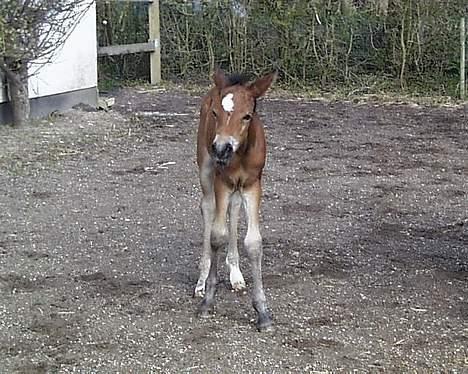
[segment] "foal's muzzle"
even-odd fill
[[[232,157],[233,153],[233,145],[228,142],[219,143],[215,141],[212,145],[212,155],[217,164],[221,166],[226,166]]]

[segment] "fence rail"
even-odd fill
[[[101,57],[146,52],[150,52],[150,80],[151,84],[159,84],[161,81],[161,63],[160,40],[160,27],[159,0],[98,0],[104,2],[123,2],[148,3],[149,41],[145,43],[137,43],[106,46],[98,46],[97,54]]]
[[[144,52],[153,52],[157,49],[154,42],[148,42],[146,43],[137,43],[121,45],[106,46],[102,46],[98,48],[98,56],[102,57],[103,56],[112,56],[117,55],[137,53]]]

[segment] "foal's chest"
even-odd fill
[[[237,165],[237,167],[227,167],[216,171],[216,177],[222,179],[224,183],[234,190],[242,190],[249,187],[256,182],[260,178],[261,174],[261,169],[253,168],[247,168],[241,165]]]

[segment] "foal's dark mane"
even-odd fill
[[[228,86],[240,85],[245,86],[250,80],[250,78],[248,74],[242,73],[234,73],[230,75],[229,75],[227,79],[228,79]]]

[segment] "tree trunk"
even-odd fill
[[[343,15],[349,16],[355,9],[354,5],[352,0],[341,0],[341,11]]]
[[[30,106],[28,86],[28,73],[27,64],[21,63],[16,63],[15,69],[11,69],[7,61],[6,62],[6,68],[4,68],[5,76],[6,74],[9,89],[9,93],[13,119],[13,126],[20,127],[27,125],[30,119]]]
[[[388,12],[389,2],[389,0],[376,0],[376,4],[377,14],[383,16],[387,16]]]
[[[192,0],[192,9],[193,13],[198,13],[198,14],[202,13],[203,9],[202,1],[200,0]]]

